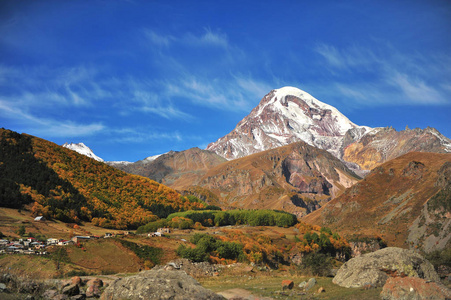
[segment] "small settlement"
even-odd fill
[[[0,254],[6,253],[11,254],[22,253],[20,254],[41,255],[45,255],[49,253],[46,251],[47,247],[56,246],[79,245],[79,244],[87,241],[101,238],[101,236],[74,236],[69,240],[53,238],[49,238],[45,241],[39,240],[33,237],[23,238],[16,240],[11,241],[7,239],[0,239]],[[149,237],[157,236],[159,237],[164,236],[164,234],[170,233],[170,228],[159,228],[156,232],[148,234]],[[106,233],[102,238],[111,238],[117,236],[128,235],[132,233],[128,231],[123,231],[125,232],[115,234],[111,233]]]
[[[6,239],[0,239],[0,254],[5,253],[13,254],[18,253],[25,254],[44,255],[48,254],[46,250],[48,246],[65,246],[75,244],[93,239],[99,239],[99,236],[74,236],[70,240],[51,238],[49,238],[45,241],[40,241],[33,237],[24,238],[16,240],[11,241]],[[107,233],[104,238],[112,237],[113,235],[111,233]]]

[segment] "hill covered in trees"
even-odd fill
[[[193,209],[202,209],[207,205],[194,197],[182,196],[174,190],[147,178],[135,175],[131,175],[45,140],[25,134],[21,134],[1,128],[0,133],[0,206],[14,208],[30,207],[34,215],[42,215],[68,222],[90,221],[99,226],[122,229],[129,228],[134,228],[162,217],[166,217],[171,213]]]

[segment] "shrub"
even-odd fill
[[[190,242],[196,245],[196,248],[188,248],[182,245],[178,248],[177,252],[181,257],[190,259],[194,261],[205,261],[209,256],[209,254],[213,252],[213,255],[216,256],[215,251],[219,258],[230,259],[243,259],[244,255],[243,249],[243,245],[235,242],[228,242],[217,240],[213,237],[207,234],[197,233],[191,237]]]
[[[193,220],[183,217],[174,217],[168,222],[168,226],[172,228],[187,229],[192,228],[194,224]]]
[[[190,219],[194,222],[199,222],[204,226],[210,226],[213,224],[208,220],[214,220],[215,226],[220,226],[240,224],[247,224],[253,226],[274,226],[287,227],[295,225],[297,223],[297,219],[295,215],[286,212],[269,210],[233,210],[227,211],[205,210],[203,211],[189,211],[174,213],[168,216],[167,220],[173,220],[174,218],[181,217]]]
[[[190,242],[196,245],[199,241],[201,239],[207,236],[208,236],[208,234],[200,233],[196,233],[190,238]]]
[[[332,267],[332,258],[325,254],[317,252],[313,252],[303,257],[301,266],[304,270],[313,275],[318,276],[328,276]]]
[[[243,247],[241,244],[233,242],[218,242],[219,245],[216,249],[217,252],[220,258],[231,259],[241,259],[244,255],[243,251]]]
[[[25,226],[23,225],[21,225],[16,232],[19,236],[24,236],[26,232]]]
[[[85,271],[81,270],[72,270],[66,273],[65,274],[66,277],[83,276],[90,276],[94,274],[95,273],[89,273]]]
[[[166,219],[160,219],[162,220],[158,220],[139,227],[138,228],[136,232],[139,234],[144,233],[153,232],[157,231],[158,228],[162,228],[167,227],[167,223],[168,223]]]
[[[146,261],[150,260],[153,264],[157,264],[160,263],[161,258],[163,255],[163,251],[161,248],[153,247],[145,245],[139,245],[135,243],[126,240],[118,239],[118,240],[122,245],[131,250],[141,259],[145,262]]]
[[[437,250],[430,253],[425,254],[425,257],[437,270],[439,266],[444,265],[448,267],[451,267],[451,248],[446,248],[448,249]]]
[[[208,257],[208,255],[204,250],[199,247],[194,248],[190,248],[183,245],[180,245],[177,250],[177,254],[183,258],[189,259],[195,262],[200,262],[207,261]]]
[[[217,246],[216,243],[216,239],[208,235],[207,235],[198,240],[196,244],[197,248],[204,249],[202,250],[206,253],[209,253],[216,250]]]

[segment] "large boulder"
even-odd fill
[[[389,278],[386,282],[381,293],[381,298],[384,300],[413,300],[432,299],[441,300],[451,299],[451,291],[441,284],[440,283],[425,281],[427,280],[419,278],[411,277],[405,277],[403,278],[399,277],[397,278]]]
[[[359,288],[368,285],[379,287],[383,286],[389,277],[417,277],[432,281],[438,281],[440,280],[432,265],[420,255],[410,250],[392,247],[389,247],[351,259],[340,268],[333,280],[333,283],[345,287]]]
[[[188,275],[184,271],[154,270],[140,272],[140,273],[133,276],[117,279],[107,287],[101,297],[102,300],[125,299],[171,299],[175,300],[190,299],[204,299],[221,300],[226,298],[216,294],[209,290],[202,287],[195,279]]]

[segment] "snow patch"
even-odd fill
[[[104,162],[104,160],[93,153],[93,151],[83,143],[66,143],[61,146],[64,147],[74,151],[78,153],[86,156],[96,160],[96,161],[103,162]]]

